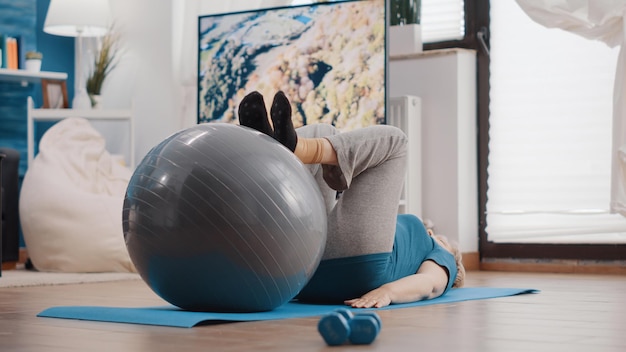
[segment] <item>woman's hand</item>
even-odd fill
[[[386,284],[365,294],[362,297],[344,301],[344,303],[355,308],[380,308],[388,305],[392,303],[405,303],[418,301],[437,297],[444,293],[448,280],[448,275],[445,269],[432,261],[428,260],[421,265],[417,273]]]
[[[387,306],[392,302],[390,290],[384,285],[380,287],[369,292],[361,297],[345,301],[344,303],[355,308],[379,308]]]

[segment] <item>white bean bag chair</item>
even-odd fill
[[[122,226],[122,209],[125,192],[132,173],[129,169],[114,161],[105,148],[105,140],[85,118],[67,118],[52,126],[41,139],[38,154],[26,172],[21,189],[19,208],[21,224],[28,254],[37,270],[55,272],[135,272],[125,245]]]

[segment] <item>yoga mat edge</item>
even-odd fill
[[[205,323],[255,321],[310,317],[325,315],[339,308],[347,308],[342,305],[319,305],[290,302],[269,312],[247,313],[229,313],[197,312],[185,311],[173,306],[128,308],[118,307],[84,306],[67,306],[51,307],[36,315],[39,317],[70,319],[89,321],[109,322],[189,328]],[[539,290],[523,288],[484,288],[464,288],[452,289],[444,295],[438,298],[410,303],[391,305],[380,309],[387,310],[457,302],[513,296],[540,292]],[[360,309],[350,308],[354,310]]]

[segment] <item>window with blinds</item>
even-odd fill
[[[422,41],[425,43],[431,43],[452,40],[460,40],[464,38],[465,34],[465,25],[464,0],[422,0],[421,17]]]
[[[626,218],[609,212],[610,186],[612,99],[613,83],[618,51],[596,41],[591,41],[558,29],[548,29],[532,21],[513,0],[491,1],[490,112],[487,207],[487,223],[486,230],[489,241],[504,243],[626,243]]]

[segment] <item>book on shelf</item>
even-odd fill
[[[6,39],[6,35],[0,34],[0,52],[2,53],[1,62],[0,68],[7,68],[7,64],[8,50],[6,43],[7,43]]]
[[[13,69],[20,69],[24,68],[24,50],[22,41],[21,36],[14,36],[4,35],[0,34],[0,68]]]

